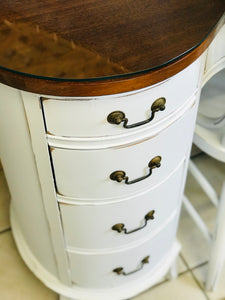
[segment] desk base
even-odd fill
[[[165,258],[159,265],[146,275],[139,278],[136,282],[134,286],[127,284],[121,287],[108,289],[90,289],[74,286],[67,286],[61,282],[54,276],[47,271],[40,263],[32,253],[29,248],[23,236],[18,223],[17,224],[16,216],[11,205],[10,213],[11,217],[11,223],[13,235],[18,249],[21,256],[26,264],[36,277],[40,279],[44,285],[61,295],[61,300],[73,300],[91,299],[94,300],[118,300],[127,299],[136,295],[140,293],[154,285],[162,279],[168,272],[175,262],[180,250],[180,245],[176,240],[175,242]]]

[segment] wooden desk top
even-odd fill
[[[218,30],[224,23],[225,0],[219,0],[137,0],[75,0],[50,0],[46,1],[32,0],[0,0],[0,82],[27,91],[39,93],[63,96],[90,96],[122,92],[138,89],[165,79],[177,73],[197,58],[208,46]]]

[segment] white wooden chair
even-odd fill
[[[212,78],[205,86],[202,92],[199,110],[194,136],[194,143],[203,151],[210,156],[224,163],[225,163],[225,69]],[[217,216],[216,216],[214,232],[211,235],[206,225],[197,212],[189,200],[184,195],[184,206],[199,228],[208,240],[210,244],[210,255],[208,269],[205,284],[205,290],[211,290],[215,289],[225,261],[225,178],[223,178],[223,184],[220,197],[216,192],[210,183],[206,179],[205,177],[195,165],[191,159],[189,165],[189,170],[194,177],[198,182],[211,201],[217,208]]]

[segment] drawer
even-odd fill
[[[179,73],[165,81],[138,91],[108,96],[97,97],[93,98],[61,99],[43,98],[43,109],[46,127],[48,134],[66,137],[99,137],[111,135],[126,134],[131,131],[138,129],[144,126],[151,126],[151,124],[155,124],[161,120],[170,116],[177,109],[183,105],[193,94],[197,87],[199,72],[200,61],[198,60]],[[108,115],[115,111],[120,111],[124,113],[129,125],[149,119],[152,105],[157,99],[162,97],[166,98],[165,110],[156,112],[153,120],[145,125],[129,129],[125,129],[122,122],[120,125],[111,124],[107,120]]]
[[[192,138],[192,130],[194,126],[196,111],[196,104],[194,108],[189,110],[184,117],[175,122],[155,136],[136,143],[123,146],[116,148],[96,150],[82,150],[51,148],[51,154],[57,191],[61,196],[73,198],[77,200],[95,200],[99,201],[103,200],[119,199],[129,196],[144,190],[149,189],[163,181],[178,165],[183,159],[187,151],[187,147],[190,143]],[[115,179],[122,178],[122,174],[115,171],[123,171],[129,179],[128,183],[134,180],[143,179],[139,181],[131,184],[126,184],[124,179],[118,183]],[[160,168],[154,161],[161,157]],[[150,174],[146,179],[142,178]]]
[[[130,243],[134,243],[139,239],[149,236],[159,229],[178,208],[181,195],[182,179],[184,165],[183,161],[176,170],[164,182],[152,189],[135,197],[129,198],[125,201],[103,205],[69,205],[64,203],[60,203],[60,208],[65,241],[67,247],[96,249],[100,249],[125,246]]]
[[[177,218],[175,218],[170,222],[156,235],[152,238],[132,248],[124,248],[123,250],[115,252],[83,252],[68,251],[69,262],[72,280],[78,286],[90,288],[98,288],[117,287],[126,283],[133,284],[141,276],[146,276],[149,272],[154,272],[156,267],[162,265],[167,255],[171,249],[175,240],[175,236],[177,223]],[[121,274],[117,274],[114,270],[119,268],[123,268],[123,272],[127,273],[134,272],[134,273],[125,275]],[[149,262],[142,265],[142,260],[147,257]]]

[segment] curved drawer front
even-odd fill
[[[177,109],[184,104],[187,99],[191,97],[196,89],[198,80],[200,61],[198,60],[173,77],[164,82],[160,83],[149,88],[133,92],[109,96],[98,97],[89,99],[56,99],[44,98],[43,103],[44,114],[47,131],[52,135],[68,137],[92,137],[112,135],[123,134],[144,126],[149,125],[144,125],[130,129],[123,128],[123,122],[120,125],[110,124],[107,120],[108,115],[115,111],[122,111],[128,120],[128,125],[143,121],[149,119],[152,105],[158,98],[165,97],[166,101],[165,110],[156,112],[153,120],[149,124],[154,124],[160,120],[169,116]]]
[[[192,129],[194,125],[196,107],[187,112],[183,118],[175,122],[156,136],[132,145],[117,148],[98,150],[84,150],[62,149],[54,148],[51,152],[56,184],[58,193],[62,196],[76,198],[76,200],[90,200],[113,199],[131,195],[145,189],[149,189],[158,184],[168,176],[178,165],[186,154],[187,148],[192,137]],[[129,178],[129,182],[135,180],[141,180],[132,184],[126,184],[124,179],[119,183],[110,176],[117,171],[124,171]],[[160,156],[161,158],[160,167],[149,167],[149,162]],[[144,179],[143,178],[151,173],[151,175]],[[182,142],[185,138],[185,143]]]
[[[133,248],[127,248],[122,251],[107,253],[99,252],[92,253],[72,252],[68,252],[69,262],[71,269],[71,273],[72,281],[79,286],[93,288],[103,288],[117,286],[130,282],[130,284],[138,278],[154,270],[156,266],[163,263],[163,259],[171,249],[174,242],[177,222],[177,218],[175,218],[153,238]],[[116,273],[114,270],[120,268],[124,269],[120,272],[128,273],[132,272],[134,273],[125,275]],[[142,264],[142,260],[149,256],[149,263]]]
[[[183,169],[183,162],[166,181],[151,190],[136,197],[117,203],[102,205],[70,205],[61,203],[60,208],[62,217],[62,221],[66,244],[68,247],[96,249],[100,249],[116,247],[120,247],[136,241],[148,235],[154,234],[163,224],[176,210],[178,206],[180,197],[181,185]]]

